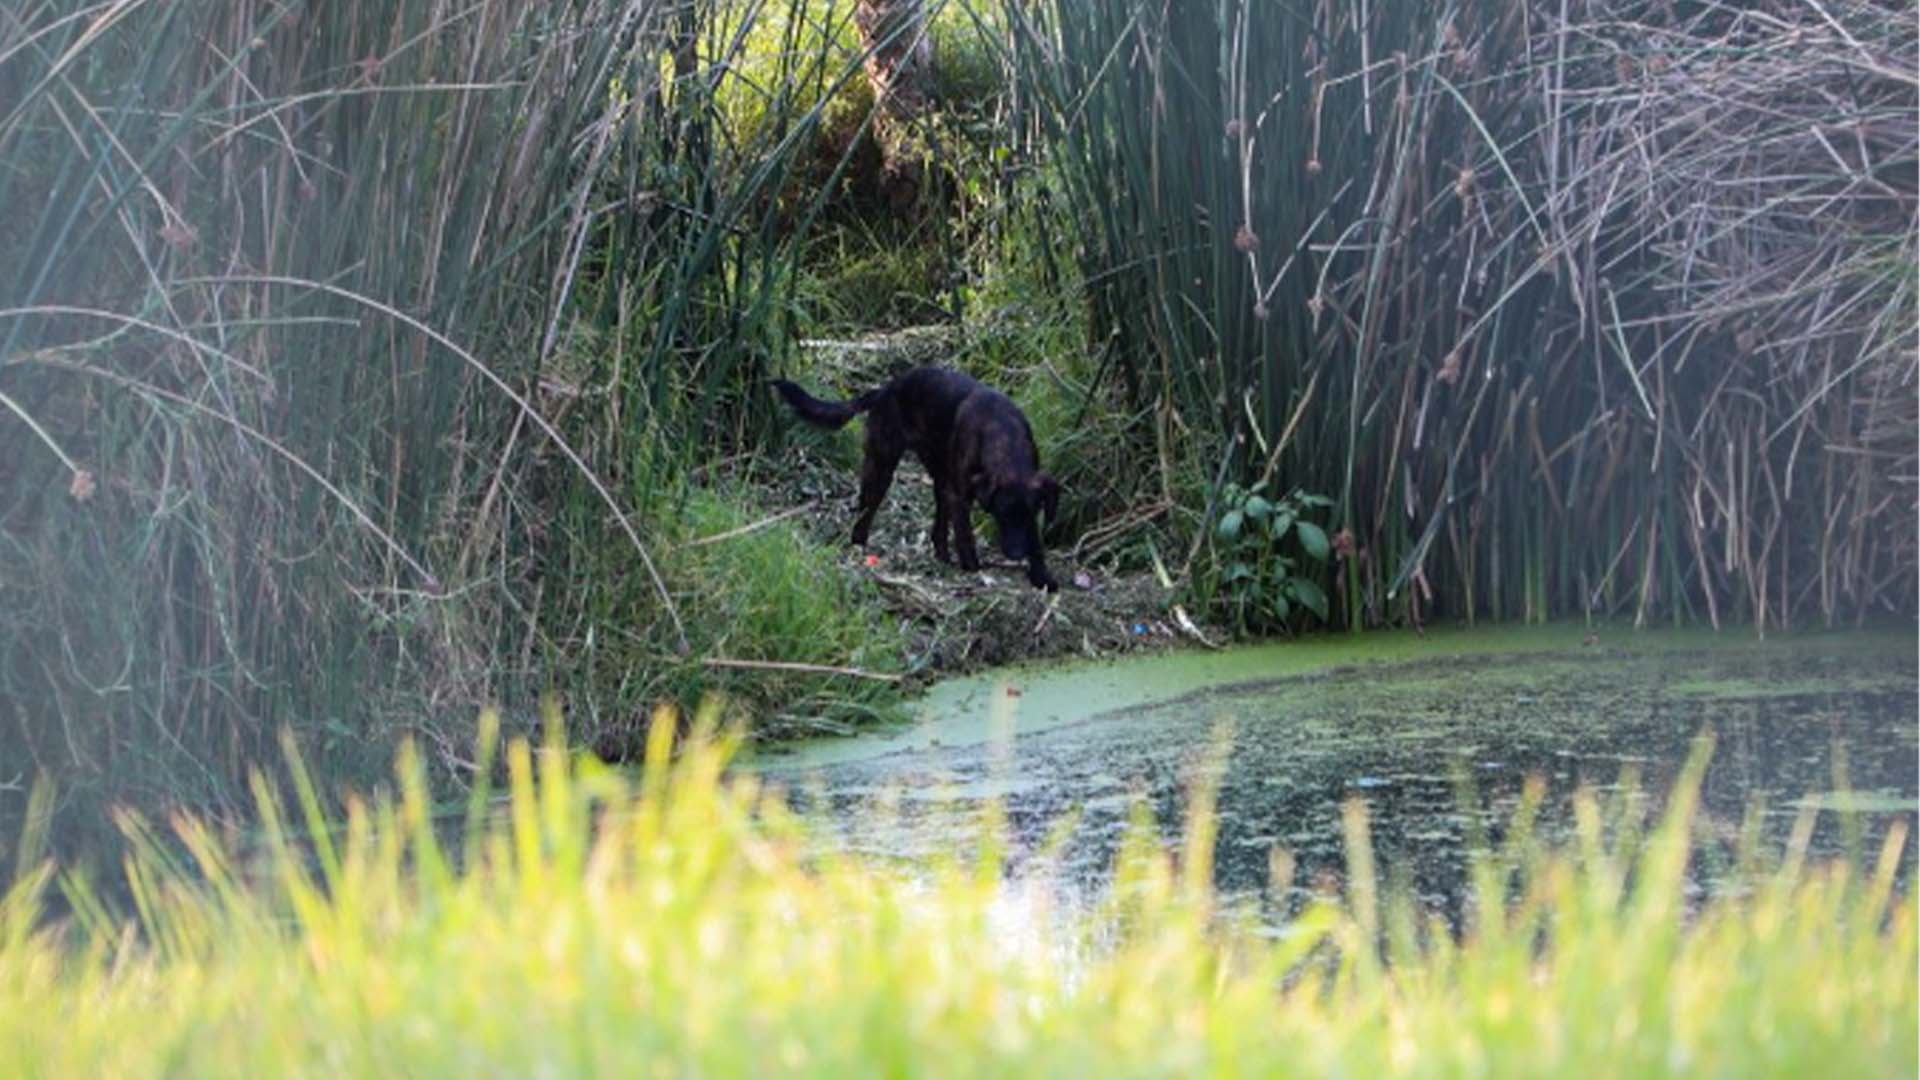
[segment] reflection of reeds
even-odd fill
[[[1086,223],[1081,252],[1093,293],[1096,336],[1112,340],[1125,391],[1157,407],[1151,433],[1171,482],[1204,487],[1221,466],[1258,476],[1272,454],[1284,483],[1334,495],[1360,549],[1339,574],[1349,624],[1437,613],[1531,619],[1579,613],[1781,626],[1910,609],[1915,589],[1916,351],[1916,31],[1908,9],[1879,3],[1716,5],[1384,2],[1286,7],[1096,0],[1056,19],[1029,5],[1007,5],[1024,90],[1049,138],[1061,179]]]
[[[504,806],[477,788],[457,847],[442,841],[418,755],[403,751],[390,797],[349,803],[344,828],[330,827],[294,758],[299,810],[290,814],[271,782],[255,781],[264,836],[250,857],[193,820],[163,830],[126,815],[131,911],[116,915],[77,877],[62,882],[73,916],[57,931],[40,922],[51,870],[35,864],[0,901],[0,1050],[25,1075],[531,1072],[761,1074],[1159,1075],[1913,1075],[1920,1039],[1914,902],[1894,888],[1906,830],[1895,824],[1873,866],[1753,860],[1749,892],[1706,899],[1688,895],[1685,870],[1701,833],[1694,809],[1704,750],[1645,837],[1582,796],[1577,841],[1558,849],[1527,827],[1537,784],[1501,845],[1474,858],[1475,895],[1460,932],[1373,879],[1363,807],[1350,804],[1346,883],[1270,934],[1213,892],[1206,773],[1177,860],[1139,812],[1111,887],[1088,910],[1054,912],[1041,885],[1008,886],[1001,815],[910,866],[851,855],[823,841],[746,775],[723,780],[729,745],[704,717],[674,754],[679,717],[657,714],[639,776],[567,757],[555,716],[547,746],[508,745]],[[496,761],[489,721],[475,757]]]
[[[0,698],[16,705],[0,728],[0,819],[34,769],[70,770],[67,792],[245,802],[241,780],[283,722],[311,732],[327,768],[381,767],[390,711],[501,693],[551,655],[578,659],[585,627],[614,624],[636,652],[669,657],[689,639],[652,515],[690,459],[738,437],[757,412],[739,408],[738,387],[766,361],[795,234],[772,224],[810,207],[774,198],[820,116],[822,87],[858,77],[858,60],[820,42],[761,61],[749,96],[759,123],[738,143],[716,137],[717,95],[743,30],[714,19],[714,4],[514,3],[457,7],[407,0],[327,4],[33,4],[0,15],[0,515]]]

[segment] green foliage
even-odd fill
[[[795,290],[803,331],[822,336],[856,336],[876,332],[945,322],[949,314],[943,304],[943,279],[949,265],[949,253],[923,236],[885,237],[872,230],[849,225],[826,228],[811,244]]]
[[[570,143],[580,131],[608,134],[608,84],[641,85],[651,22],[626,35],[574,33],[543,4],[512,5],[448,22],[433,3],[367,1],[318,7],[128,4],[97,20],[68,4],[42,4],[0,26],[0,232],[10,251],[0,288],[0,694],[17,706],[0,735],[7,784],[37,769],[67,777],[58,813],[71,821],[90,800],[242,805],[245,773],[281,723],[348,736],[316,741],[328,771],[352,774],[407,706],[437,694],[472,702],[488,692],[483,642],[498,624],[510,559],[485,543],[481,492],[519,480],[533,446],[566,462],[572,453],[521,392],[536,385],[575,243],[592,219],[575,212],[606,168],[605,154],[576,159]],[[570,8],[578,27],[608,24],[613,4]],[[556,34],[583,46],[555,64]],[[18,811],[14,795],[0,791],[0,820]]]
[[[812,542],[791,522],[764,524],[766,518],[708,489],[692,492],[678,513],[679,533],[662,569],[679,594],[686,596],[695,655],[733,660],[810,664],[886,676],[899,674],[905,666],[906,642],[898,625],[881,610],[870,583],[854,577],[843,567],[839,549]],[[669,700],[693,701],[713,692],[725,693],[738,717],[757,717],[768,732],[786,733],[882,712],[894,701],[891,685],[883,679],[785,670],[691,668],[667,686]]]
[[[11,257],[0,271],[0,697],[15,705],[0,730],[0,822],[16,819],[35,770],[64,776],[59,821],[99,820],[89,805],[189,803],[245,813],[245,777],[284,724],[307,736],[322,775],[367,777],[393,731],[419,730],[435,748],[457,745],[426,703],[524,702],[550,684],[583,693],[593,724],[636,715],[688,664],[695,586],[665,581],[660,548],[695,462],[750,444],[768,414],[759,384],[791,335],[783,298],[815,203],[777,199],[824,111],[808,86],[860,81],[857,61],[820,49],[773,53],[752,132],[729,132],[713,86],[742,49],[734,16],[760,6],[505,3],[453,14],[425,0],[360,0],[319,6],[133,4],[96,21],[56,2],[0,24],[0,231]],[[613,640],[637,666],[603,687],[584,684]],[[431,763],[442,778],[465,767],[444,753]]]
[[[762,145],[799,114],[819,111],[823,118],[817,133],[848,132],[862,127],[873,104],[870,84],[859,73],[863,50],[854,20],[855,0],[813,0],[779,5],[732,2],[710,4],[713,14],[699,43],[701,67],[712,73],[716,120],[732,142],[744,147]]]
[[[99,820],[88,804],[186,802],[246,813],[246,772],[293,726],[326,776],[376,774],[390,733],[417,731],[439,778],[463,771],[445,708],[566,690],[587,741],[623,740],[654,700],[722,687],[743,701],[843,713],[879,708],[878,685],[706,669],[703,649],[887,671],[896,633],[785,526],[711,547],[686,545],[758,515],[713,481],[768,434],[767,374],[795,373],[794,338],[964,316],[950,357],[1019,397],[1067,494],[1051,539],[1088,560],[1190,550],[1185,579],[1253,628],[1337,596],[1332,623],[1580,612],[1769,623],[1911,605],[1914,589],[1913,255],[1911,26],[1865,0],[1737,11],[1651,8],[1666,45],[1609,16],[1398,0],[1301,12],[1189,3],[930,5],[940,107],[913,125],[933,183],[914,213],[881,216],[861,186],[872,103],[847,0],[506,3],[452,13],[426,0],[354,0],[334,5],[32,5],[0,32],[0,584],[0,823],[21,816],[33,772],[64,775],[57,821]],[[1307,529],[1219,538],[1214,493],[1260,476],[1336,498],[1328,524],[1354,541],[1337,590],[1312,573]],[[1859,159],[1836,170],[1830,132],[1846,129]]]
[[[1006,157],[1003,107],[1006,84],[997,13],[964,1],[926,4],[931,107],[894,128],[895,157],[914,163],[924,183],[912,205],[893,206],[883,191],[880,149],[873,130],[873,90],[859,68],[863,58],[850,0],[797,0],[781,11],[736,4],[727,17],[751,19],[715,84],[717,115],[731,140],[752,146],[763,132],[791,127],[794,110],[818,110],[819,120],[803,132],[782,185],[780,230],[812,225],[796,257],[787,295],[796,329],[807,336],[842,336],[955,320],[968,282],[985,272],[989,254],[980,243],[1010,207],[996,181]],[[784,58],[796,54],[833,59],[846,77],[829,78],[821,67],[797,67]],[[791,87],[784,113],[769,113],[770,87]]]
[[[934,91],[942,117],[976,120],[987,119],[1004,98],[1008,87],[1003,57],[1005,22],[997,6],[977,0],[935,0],[927,6],[929,34],[932,46]]]
[[[711,712],[675,756],[676,715],[664,709],[654,721],[639,777],[567,755],[557,714],[543,750],[516,741],[504,753],[509,799],[495,812],[484,788],[444,826],[464,839],[442,842],[418,754],[402,750],[394,796],[350,803],[340,832],[298,828],[272,784],[256,782],[264,829],[259,850],[247,855],[200,823],[182,818],[169,834],[127,816],[134,914],[115,913],[80,879],[60,882],[74,917],[60,928],[43,921],[52,869],[31,872],[0,901],[0,1056],[27,1076],[506,1073],[764,1075],[1353,1075],[1910,1076],[1920,1064],[1920,947],[1913,900],[1892,890],[1904,847],[1896,834],[1873,868],[1805,866],[1792,856],[1742,894],[1702,900],[1686,891],[1700,758],[1644,843],[1608,838],[1602,806],[1582,794],[1575,850],[1545,850],[1527,827],[1537,790],[1519,808],[1509,842],[1474,858],[1475,902],[1460,936],[1378,884],[1362,803],[1349,803],[1345,895],[1327,893],[1277,935],[1263,933],[1211,889],[1213,820],[1204,788],[1189,815],[1181,859],[1166,853],[1142,810],[1106,898],[1078,915],[1055,910],[1041,885],[1008,885],[996,819],[928,866],[881,866],[824,845],[749,776],[726,773],[732,738],[715,738]],[[494,721],[484,717],[476,759],[492,773]],[[298,820],[327,824],[309,798]]]
[[[1247,489],[1230,482],[1222,492],[1212,538],[1213,558],[1195,584],[1195,593],[1224,612],[1239,633],[1280,631],[1295,623],[1298,612],[1307,612],[1323,623],[1329,619],[1328,597],[1318,581],[1333,552],[1326,532],[1306,515],[1332,506],[1332,499],[1298,491],[1274,500],[1267,497],[1264,480]]]

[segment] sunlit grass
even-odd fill
[[[1004,933],[1008,893],[994,842],[906,874],[828,852],[752,778],[723,776],[730,741],[696,736],[670,765],[673,723],[656,723],[639,778],[517,743],[506,751],[511,798],[496,816],[478,793],[462,844],[436,840],[415,756],[402,751],[397,798],[353,803],[342,838],[303,858],[277,799],[262,793],[267,838],[251,858],[184,821],[165,844],[134,823],[127,867],[138,917],[112,918],[70,881],[76,916],[49,926],[42,916],[53,872],[33,873],[0,906],[0,1052],[15,1075],[325,1074],[1119,1074],[1912,1075],[1916,1065],[1916,935],[1913,903],[1891,889],[1905,833],[1897,827],[1876,867],[1803,866],[1790,857],[1746,895],[1689,910],[1682,890],[1700,756],[1650,840],[1631,856],[1606,850],[1599,810],[1583,804],[1580,850],[1524,855],[1525,845],[1481,860],[1472,925],[1462,939],[1374,897],[1361,809],[1350,810],[1350,892],[1314,906],[1275,938],[1219,907],[1209,884],[1210,813],[1203,797],[1187,828],[1182,868],[1141,832],[1119,866],[1111,898],[1083,918],[1036,916],[1019,936]]]
[[[708,490],[690,492],[677,521],[682,534],[667,561],[667,573],[702,601],[690,617],[690,631],[705,665],[688,665],[666,686],[676,700],[695,700],[718,691],[763,733],[835,730],[847,719],[887,710],[896,699],[895,683],[906,665],[907,645],[897,624],[874,603],[872,584],[847,573],[838,548],[809,540],[797,525]],[[801,665],[796,668],[752,666],[767,663]]]

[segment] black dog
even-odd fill
[[[777,379],[773,385],[800,418],[818,427],[837,430],[861,412],[867,415],[859,510],[850,539],[864,546],[874,516],[889,487],[903,452],[913,450],[932,478],[936,502],[932,539],[937,558],[949,561],[948,530],[952,529],[960,567],[972,571],[979,566],[968,505],[975,500],[996,519],[1001,552],[1010,559],[1026,559],[1030,584],[1050,591],[1058,587],[1044,564],[1038,518],[1043,510],[1050,520],[1057,513],[1058,483],[1041,469],[1027,418],[1009,398],[965,375],[948,369],[925,367],[910,370],[848,402],[826,402],[813,398],[791,381]]]

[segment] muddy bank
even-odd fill
[[[921,686],[938,677],[967,673],[1014,662],[1069,657],[1098,658],[1224,641],[1227,633],[1204,625],[1177,603],[1175,594],[1151,573],[1117,574],[1110,566],[1079,561],[1070,546],[1049,550],[1047,562],[1062,588],[1052,594],[1033,589],[1025,582],[1025,565],[1004,560],[992,548],[992,526],[978,518],[982,569],[971,573],[934,558],[930,537],[933,508],[931,481],[916,461],[904,461],[878,515],[866,549],[854,549],[846,543],[858,490],[854,470],[801,447],[788,467],[801,478],[793,485],[805,498],[797,515],[809,535],[822,544],[842,547],[846,571],[873,583],[881,602],[909,631],[909,669]]]

